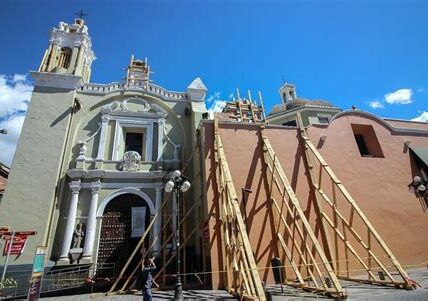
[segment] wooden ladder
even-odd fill
[[[249,299],[265,301],[266,297],[258,271],[254,255],[240,209],[238,199],[218,129],[218,120],[214,119],[214,138],[215,160],[218,167],[217,180],[219,187],[219,196],[220,216],[222,223],[222,235],[221,235],[223,263],[225,268],[225,287],[228,292],[242,299]]]
[[[305,158],[310,176],[310,183],[315,195],[315,202],[322,221],[322,230],[327,246],[326,251],[336,273],[340,279],[380,285],[390,285],[402,288],[411,289],[416,288],[416,283],[412,280],[408,276],[379,234],[331,168],[326,162],[308,137],[307,132],[303,125],[301,115],[297,114],[300,134],[305,150]],[[349,265],[350,261],[358,263],[361,269],[357,271],[351,269]],[[360,272],[364,273],[364,277],[352,276]],[[345,255],[345,260],[340,259],[340,252]],[[395,274],[390,272],[388,268],[395,269]]]

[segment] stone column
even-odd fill
[[[163,147],[163,140],[164,130],[165,120],[160,120],[158,123],[158,143],[157,160],[155,161],[159,161],[162,159]]]
[[[75,75],[79,75],[82,76],[83,72],[83,68],[82,64],[83,56],[84,49],[83,48],[81,44],[77,49],[78,53],[75,64],[74,63],[75,69]]]
[[[53,45],[51,50],[51,54],[47,68],[48,69],[44,71],[47,72],[51,72],[52,68],[55,67],[56,61],[56,59],[58,51],[59,46],[55,45]]]
[[[86,227],[85,237],[83,249],[83,258],[87,259],[91,259],[93,254],[94,243],[96,230],[96,216],[98,205],[98,198],[101,185],[100,181],[92,183],[91,187],[92,193]]]
[[[60,260],[64,260],[67,261],[72,241],[76,218],[77,209],[79,194],[81,187],[81,181],[79,180],[69,182],[69,186],[72,192],[71,200],[69,206],[68,215],[65,232],[62,245],[62,249],[60,257]]]
[[[98,150],[98,154],[96,160],[97,161],[102,161],[106,158],[104,158],[106,145],[106,141],[108,125],[109,119],[110,121],[110,116],[107,114],[102,114],[101,118],[102,122],[100,136]]]
[[[153,247],[153,252],[156,254],[160,252],[161,246],[161,237],[162,217],[160,210],[161,210],[162,202],[162,196],[163,188],[161,187],[157,187],[155,188],[156,192],[156,196],[155,207],[156,213],[160,214],[159,215],[156,220],[153,226],[153,237],[155,240],[158,236],[158,238],[156,242]]]

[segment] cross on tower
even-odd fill
[[[77,16],[79,16],[77,17],[81,19],[84,17],[82,16],[87,16],[86,12],[85,14],[82,8],[80,11],[80,12],[74,14]]]

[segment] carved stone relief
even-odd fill
[[[123,158],[121,167],[123,171],[138,171],[139,167],[139,162],[141,161],[141,157],[139,153],[134,151],[127,151],[129,152],[125,152]]]

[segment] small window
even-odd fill
[[[297,127],[297,123],[296,120],[293,120],[289,121],[281,124],[284,126],[288,126]]]
[[[324,124],[328,124],[329,122],[329,118],[327,117],[318,117],[318,122]]]
[[[142,157],[143,143],[143,133],[128,133],[130,132],[126,133],[125,144],[125,152],[130,151],[134,151],[138,152]]]
[[[353,131],[354,137],[359,151],[362,157],[372,157],[383,158],[384,156],[380,145],[373,128],[371,125],[352,124],[351,126]]]
[[[369,154],[366,143],[365,142],[364,137],[360,134],[355,134],[354,136],[359,150],[361,155],[364,156],[369,156]]]

